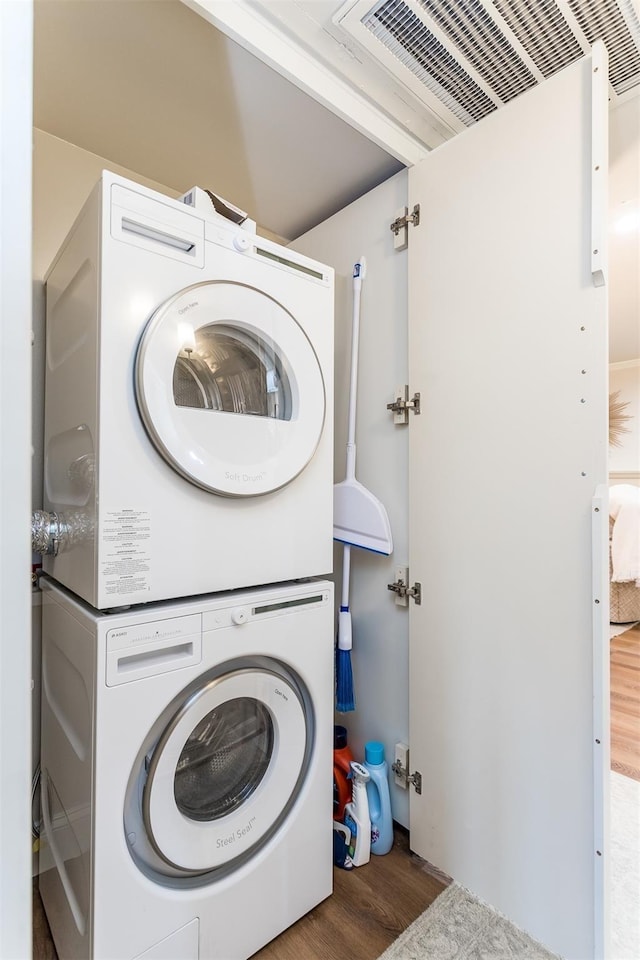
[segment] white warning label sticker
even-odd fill
[[[106,593],[110,595],[128,595],[150,590],[150,549],[151,527],[150,514],[146,511],[131,509],[124,509],[120,511],[108,511],[104,519],[101,538],[103,547],[101,570],[105,585]]]

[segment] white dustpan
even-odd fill
[[[393,549],[391,528],[386,510],[383,505],[370,491],[354,478],[348,478],[334,486],[334,539],[347,544],[387,555],[391,554]]]
[[[353,278],[353,313],[349,415],[345,480],[334,485],[334,539],[350,545],[388,555],[393,551],[391,528],[386,510],[382,503],[355,478],[356,445],[355,440],[358,357],[361,288],[366,269],[365,260],[363,256],[360,262],[354,265]]]

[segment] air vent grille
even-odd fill
[[[468,62],[502,102],[507,102],[536,83],[535,77],[522,60],[479,0],[420,0],[420,5],[431,19],[466,58]]]
[[[403,64],[467,126],[496,109],[496,105],[462,67],[456,59],[402,0],[388,0],[363,20],[364,24],[390,51]]]
[[[638,49],[638,39],[634,43],[634,38],[621,11],[621,6],[613,0],[569,0],[569,5],[588,41],[592,43],[597,39],[603,39],[609,52],[609,64],[610,82],[617,94],[622,94],[640,82],[640,53]],[[640,24],[631,4],[626,5],[629,20],[635,28],[636,39],[640,36]]]
[[[592,44],[603,40],[609,53],[610,95],[613,100],[640,85],[640,19],[635,0],[347,0],[333,20],[352,35],[421,102],[454,131],[470,125],[588,53]]]
[[[494,0],[496,8],[532,60],[546,79],[581,56],[583,52],[580,46],[554,0],[536,0],[535,4],[527,0]]]

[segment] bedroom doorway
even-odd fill
[[[610,283],[609,288],[610,335],[609,340],[609,487],[610,533],[618,536],[611,539],[611,575],[640,575],[640,332],[637,321],[640,293],[637,274],[640,243],[640,117],[635,100],[619,107],[610,113],[609,240]],[[640,957],[640,589],[633,580],[611,583],[610,596],[611,826],[610,833],[611,957]]]
[[[640,587],[633,581],[610,583],[610,706],[611,754],[610,825],[611,957],[640,957]],[[625,560],[625,544],[638,554],[635,563],[640,561],[640,475],[616,476],[612,470],[610,489],[611,576]],[[626,558],[627,563],[635,562],[632,556]]]
[[[610,856],[611,923],[612,958],[640,956],[640,685],[640,623],[611,624],[611,759]]]

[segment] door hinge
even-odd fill
[[[402,598],[411,597],[417,605],[421,605],[421,585],[419,582],[415,582],[413,587],[409,587],[402,579],[399,579],[387,585],[388,589]]]
[[[411,784],[414,788],[416,793],[420,795],[422,791],[422,776],[420,772],[416,770],[412,775],[407,770],[398,759],[392,766],[392,771],[396,777],[402,780],[407,786]]]
[[[420,222],[420,204],[415,204],[411,214],[406,206],[400,209],[396,213],[396,217],[390,225],[390,229],[394,235],[394,249],[399,250],[407,249],[408,243],[408,225],[418,226]]]
[[[416,416],[421,414],[421,401],[419,392],[414,393],[413,397],[409,400],[409,389],[408,385],[403,385],[396,388],[394,401],[386,405],[388,410],[394,412],[394,424],[405,425],[409,423],[409,411],[412,409]]]

